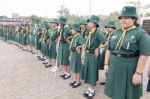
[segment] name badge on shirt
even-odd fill
[[[110,37],[114,39],[118,37],[116,36],[112,36],[113,37]]]

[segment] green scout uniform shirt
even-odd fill
[[[90,50],[90,51],[94,52],[96,48],[98,48],[100,45],[101,44],[106,42],[106,38],[103,34],[102,31],[101,31],[97,29],[95,32],[96,33],[93,33],[91,37],[90,43],[89,45],[89,41],[87,45],[86,44],[86,49]]]
[[[58,28],[55,29],[50,31],[50,37],[51,41],[55,41],[57,39],[58,35]]]
[[[146,55],[150,55],[150,48],[149,44],[150,42],[150,38],[146,32],[144,30],[136,28],[137,29],[133,29],[127,32],[124,40],[120,50],[119,49],[115,49],[117,42],[120,36],[123,31],[121,29],[115,32],[114,33],[112,37],[111,37],[109,42],[108,49],[112,51],[111,52],[115,53],[124,54],[135,54]]]

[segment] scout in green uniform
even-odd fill
[[[28,32],[29,30],[28,37],[28,44],[29,52],[32,52],[34,54],[33,52],[34,48],[34,43],[33,32],[33,28],[31,24],[28,28],[29,28]]]
[[[88,36],[89,30],[87,28],[87,20],[83,18],[80,22],[80,26],[81,34],[82,38],[86,40],[87,36]]]
[[[59,19],[60,29],[58,41],[57,46],[58,44],[58,55],[57,60],[58,58],[58,63],[63,66],[64,66],[64,73],[61,75],[60,75],[63,79],[67,79],[70,78],[70,74],[69,59],[69,52],[70,54],[69,47],[69,43],[67,42],[67,38],[71,36],[70,30],[69,29],[66,25],[67,23],[67,19],[65,17],[61,16]]]
[[[70,44],[70,48],[69,46],[71,52],[70,53],[70,57],[69,55],[70,59],[70,64],[71,70],[74,74],[75,72],[75,77],[74,81],[69,84],[73,87],[71,88],[76,88],[81,85],[80,80],[81,63],[81,50],[83,42],[83,40],[81,36],[80,35],[80,25],[78,24],[73,24],[71,28],[71,30],[73,37]]]
[[[150,67],[149,65],[148,74],[149,79],[147,87],[147,92],[150,92]]]
[[[47,41],[49,37],[48,32],[49,27],[48,23],[44,23],[44,26],[40,40],[41,44],[41,52],[43,56],[38,60],[40,60],[44,61],[43,64],[48,64],[48,42]]]
[[[89,84],[89,88],[88,89],[83,95],[88,98],[93,98],[93,97],[95,94],[94,88],[92,87],[96,86],[96,82],[98,81],[98,48],[100,45],[101,44],[106,42],[106,38],[105,37],[99,29],[98,30],[100,20],[98,16],[92,15],[88,21],[89,32],[86,42],[84,47],[83,45],[82,57],[81,55],[82,60],[82,64],[83,64],[81,73],[82,75],[81,77],[84,81],[84,83]]]
[[[28,32],[28,25],[26,23],[25,26],[22,32],[23,34],[22,39],[23,51],[27,51],[27,44]]]
[[[99,56],[98,67],[100,70],[104,70],[104,62],[105,58],[106,46],[105,45],[101,45],[100,48],[100,52]],[[106,25],[105,26],[107,37],[106,35],[108,42],[111,37],[113,33],[116,29],[115,24],[113,21],[108,21]],[[104,85],[105,83],[106,77],[106,73],[105,76],[103,80],[103,81],[100,82],[101,85]]]
[[[48,67],[52,65],[55,66],[56,64],[56,58],[57,54],[56,49],[56,44],[58,36],[58,24],[59,26],[58,21],[55,17],[54,19],[52,19],[51,23],[50,21],[51,29],[49,34],[50,40],[49,49],[49,53],[50,63],[46,65]]]
[[[121,28],[123,28],[114,32],[108,43],[108,49],[106,53],[105,60],[105,71],[109,73],[108,74],[106,81],[105,90],[105,94],[109,97],[113,99],[139,99],[142,95],[142,73],[145,65],[150,54],[150,49],[149,42],[150,44],[150,39],[148,35],[144,30],[140,29],[135,26],[137,19],[136,8],[131,6],[127,6],[122,9],[121,16],[119,16]]]

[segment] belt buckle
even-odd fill
[[[121,57],[121,54],[117,54],[117,57]]]

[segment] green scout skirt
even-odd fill
[[[22,43],[23,45],[27,45],[27,40],[28,36],[23,36]]]
[[[47,42],[46,41],[45,48],[45,56],[47,56],[48,58],[49,54],[49,46]]]
[[[48,45],[45,41],[44,43],[41,43],[41,51],[43,55],[48,56]]]
[[[138,57],[134,58],[120,58],[116,56],[112,55],[111,54],[110,61],[110,62],[108,74],[106,81],[105,89],[104,93],[109,97],[113,99],[140,99],[140,98],[142,95],[142,84],[138,85],[133,85],[132,82],[132,77],[135,72],[138,60]]]
[[[35,41],[35,46],[37,48],[35,49],[41,50],[41,46],[40,37],[39,35],[35,35],[35,39],[34,37]],[[40,49],[39,49],[39,45],[40,45]]]
[[[30,36],[27,36],[27,44],[30,44]]]
[[[86,83],[90,84],[94,86],[96,86],[96,82],[98,81],[98,57],[95,57],[93,53],[88,53],[87,51],[85,54],[85,63],[83,67],[82,65],[81,74],[81,79],[85,80],[84,81],[84,83]]]
[[[99,70],[103,70],[104,68],[105,55],[106,50],[107,49],[103,48],[101,50],[100,48],[100,53],[98,57],[98,68]]]
[[[150,92],[150,76],[149,79],[147,87],[147,92]]]
[[[69,48],[69,44],[68,43],[64,43],[60,42],[58,50],[58,58],[57,59],[60,65],[69,65],[69,51],[70,53]]]
[[[70,63],[71,69],[73,73],[80,73],[81,69],[81,54],[75,51],[71,51],[70,54]]]
[[[45,43],[41,43],[41,51],[44,56],[46,53],[46,44]]]
[[[30,40],[31,45],[33,45],[34,47],[35,43],[35,35],[31,35],[31,42]]]
[[[56,42],[51,40],[49,48],[49,57],[52,59],[56,59],[57,54],[56,49]]]

